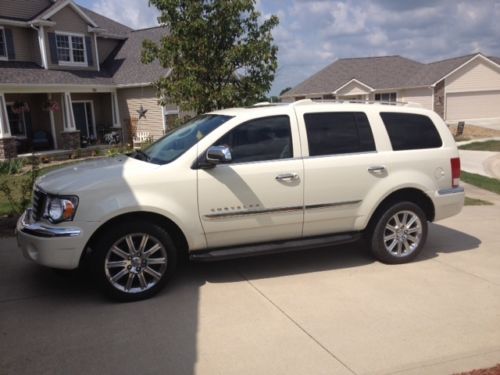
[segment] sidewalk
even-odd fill
[[[485,151],[465,150],[459,150],[459,154],[461,159],[461,166],[462,170],[472,173],[478,174],[489,177],[500,179],[500,153],[496,152]]]

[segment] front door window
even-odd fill
[[[7,113],[10,127],[10,131],[12,136],[25,137],[26,135],[26,121],[25,116],[27,116],[26,112],[14,110],[14,104],[7,104]]]

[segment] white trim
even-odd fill
[[[488,62],[500,69],[500,65],[480,53],[479,53],[464,63],[441,78],[431,85],[433,87],[441,81],[447,78],[451,75],[478,58],[480,58],[487,62]]]
[[[118,96],[116,90],[115,91],[110,93],[111,94],[111,98],[113,125],[114,128],[122,128],[122,124],[120,118],[120,114],[118,100]]]
[[[8,49],[6,36],[5,31],[3,26],[0,26],[0,34],[4,35],[3,36],[3,40],[5,52],[5,55],[0,55],[0,61],[8,61]]]
[[[128,88],[145,87],[150,86],[154,83],[150,82],[144,82],[146,83],[142,83],[124,84],[118,84],[114,86],[117,88]]]
[[[97,71],[100,71],[100,68],[99,55],[97,41],[97,35],[98,34],[94,33],[94,38],[95,56],[95,61],[97,69]]]
[[[46,20],[61,10],[68,5],[71,6],[74,11],[79,14],[81,18],[82,18],[88,23],[94,27],[98,27],[98,25],[86,14],[71,0],[66,0],[62,2],[57,6],[51,9],[45,13],[41,16],[41,19]]]
[[[65,107],[64,114],[65,121],[64,124],[64,131],[67,132],[71,132],[76,131],[76,127],[74,117],[74,115],[71,103],[72,103],[71,94],[70,92],[64,92],[63,96],[64,102],[64,109]]]
[[[54,149],[58,149],[57,139],[55,126],[55,122],[54,115],[52,111],[47,111],[49,112],[49,116],[51,127],[51,129],[53,144]],[[49,101],[53,100],[52,99],[52,95],[53,94],[49,93],[47,95]]]
[[[57,35],[68,36],[68,45],[70,61],[59,60],[59,52],[57,52],[58,58],[58,65],[65,66],[71,66],[88,67],[86,40],[85,41],[86,34],[68,32],[60,31],[55,31],[56,50],[60,49],[57,44]],[[82,40],[84,61],[82,62],[78,61],[74,61],[73,41],[73,37],[81,38]]]
[[[37,30],[38,32],[38,38],[40,51],[41,53],[42,65],[44,69],[48,69],[48,62],[46,48],[45,38],[45,34],[43,25],[40,25]]]
[[[112,85],[103,85],[83,84],[81,85],[67,84],[7,84],[5,85],[0,85],[0,91],[4,92],[13,93],[46,93],[50,92],[55,93],[60,93],[64,91],[68,91],[82,93],[113,92],[112,91],[116,90],[116,86]]]
[[[0,24],[3,25],[11,26],[24,27],[29,27],[29,23],[25,21],[21,21],[13,20],[8,19],[0,18]]]
[[[435,111],[435,91],[433,87],[432,90],[432,110]]]
[[[339,91],[350,84],[354,82],[359,84],[367,88],[371,91],[374,92],[372,91],[376,90],[366,84],[354,78],[349,81],[335,90],[332,94],[337,95],[338,91]],[[365,93],[364,95],[366,95]]]
[[[93,100],[89,99],[85,99],[87,100],[72,100],[71,104],[81,104],[81,103],[85,104],[90,103],[90,107],[92,126],[94,133],[94,137],[98,138],[97,137],[97,133],[95,117],[95,113]],[[87,111],[87,107],[84,105],[86,120],[87,135],[89,136],[90,134],[88,120],[89,120]],[[78,130],[76,126],[76,118],[75,121],[75,129]],[[74,112],[73,110],[73,114],[74,116]]]

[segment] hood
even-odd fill
[[[147,173],[160,167],[159,165],[149,163],[122,155],[116,157],[106,158],[84,162],[55,170],[44,175],[37,179],[36,185],[48,193],[59,194],[74,194],[84,190],[91,190],[112,184],[123,184],[128,182],[131,178],[141,174]]]

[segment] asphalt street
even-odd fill
[[[166,289],[153,299],[135,303],[114,303],[101,296],[84,275],[56,273],[25,260],[17,249],[14,238],[0,239],[0,374],[380,374],[446,374],[494,365],[500,360],[500,206],[466,207],[460,215],[432,225],[424,253],[414,263],[392,267],[374,261],[361,243],[345,246],[208,264],[185,265]]]

